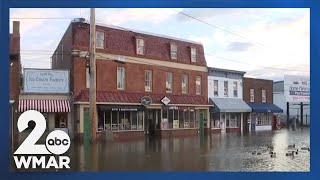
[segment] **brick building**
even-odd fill
[[[197,135],[199,128],[200,116],[208,120],[209,112],[207,89],[207,68],[202,44],[184,40],[110,26],[96,25],[96,31],[97,87],[98,135],[111,131],[114,138],[126,138],[149,135],[158,135],[163,137],[181,135]],[[84,22],[75,21],[70,24],[52,57],[52,69],[70,69],[71,90],[74,95],[74,109],[75,131],[80,139],[87,134],[89,125],[85,123],[89,116],[89,69],[86,65],[86,58],[70,56],[70,52],[76,51],[84,55],[89,49],[89,35],[90,25]],[[151,105],[143,106],[141,101],[151,101]]]
[[[13,21],[12,32],[11,34],[10,32],[10,50],[9,55],[10,53],[9,72],[9,82],[10,86],[9,90],[10,106],[10,128],[11,126],[10,133],[10,137],[13,137],[12,134],[15,131],[13,130],[16,126],[15,119],[16,119],[16,115],[15,110],[17,109],[20,90],[21,69],[20,54],[20,22],[18,21]],[[12,141],[13,143],[13,138]]]
[[[246,103],[252,108],[252,112],[247,116],[248,118],[245,128],[246,131],[272,130],[274,128],[276,120],[276,114],[284,111],[277,106],[273,104],[273,81],[271,80],[258,79],[248,78],[243,78],[243,98]]]

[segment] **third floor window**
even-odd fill
[[[144,40],[141,38],[137,38],[136,41],[136,53],[140,55],[144,55]]]
[[[96,48],[103,49],[104,47],[104,40],[105,40],[104,36],[104,32],[102,32],[96,31]]]

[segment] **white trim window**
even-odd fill
[[[151,92],[152,90],[152,71],[150,70],[145,70],[145,91],[147,92]]]
[[[177,59],[177,45],[175,44],[170,44],[170,51],[171,59]]]
[[[201,76],[196,76],[196,95],[201,95]]]
[[[188,75],[184,74],[182,74],[181,79],[182,90],[182,94],[187,94],[188,92]]]
[[[104,43],[105,37],[104,32],[96,31],[96,48],[101,49],[105,48],[104,47]]]
[[[117,67],[117,89],[120,90],[125,90],[125,68],[123,67]]]
[[[144,39],[141,38],[137,38],[136,41],[136,53],[140,55],[144,55]]]
[[[166,72],[166,92],[168,93],[172,93],[173,89],[173,74],[170,72]]]
[[[233,93],[234,97],[238,97],[238,85],[237,81],[234,81],[233,84]]]
[[[254,89],[250,89],[250,102],[254,102]]]
[[[262,102],[264,102],[265,104],[266,100],[266,90],[262,90]]]
[[[228,97],[228,81],[224,81],[224,97]]]
[[[214,96],[217,97],[218,97],[218,80],[214,80]]]
[[[197,49],[195,48],[191,48],[191,62],[196,62],[197,58]]]

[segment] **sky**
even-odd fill
[[[169,9],[160,8],[156,9],[148,8],[143,9],[107,8],[102,9],[96,8],[96,21],[103,24],[119,26],[125,28],[131,29],[199,42],[203,44],[207,65],[211,67],[243,71],[246,72],[245,76],[254,78],[269,79],[277,81],[283,79],[284,74],[294,75],[309,76],[310,72],[310,10],[307,8],[252,8],[248,9],[242,8],[193,8],[189,9],[179,8],[167,8]],[[12,21],[20,21],[21,47],[21,59],[23,68],[51,68],[51,55],[56,48],[63,35],[71,21],[75,18],[82,17],[89,20],[89,8],[57,9],[20,9],[10,9],[10,32],[12,32]]]

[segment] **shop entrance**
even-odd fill
[[[160,110],[156,109],[148,109],[146,113],[145,120],[144,126],[145,125],[144,131],[145,129],[145,134],[149,136],[155,136],[155,134],[156,130],[159,125],[160,121],[160,112],[161,114]]]

